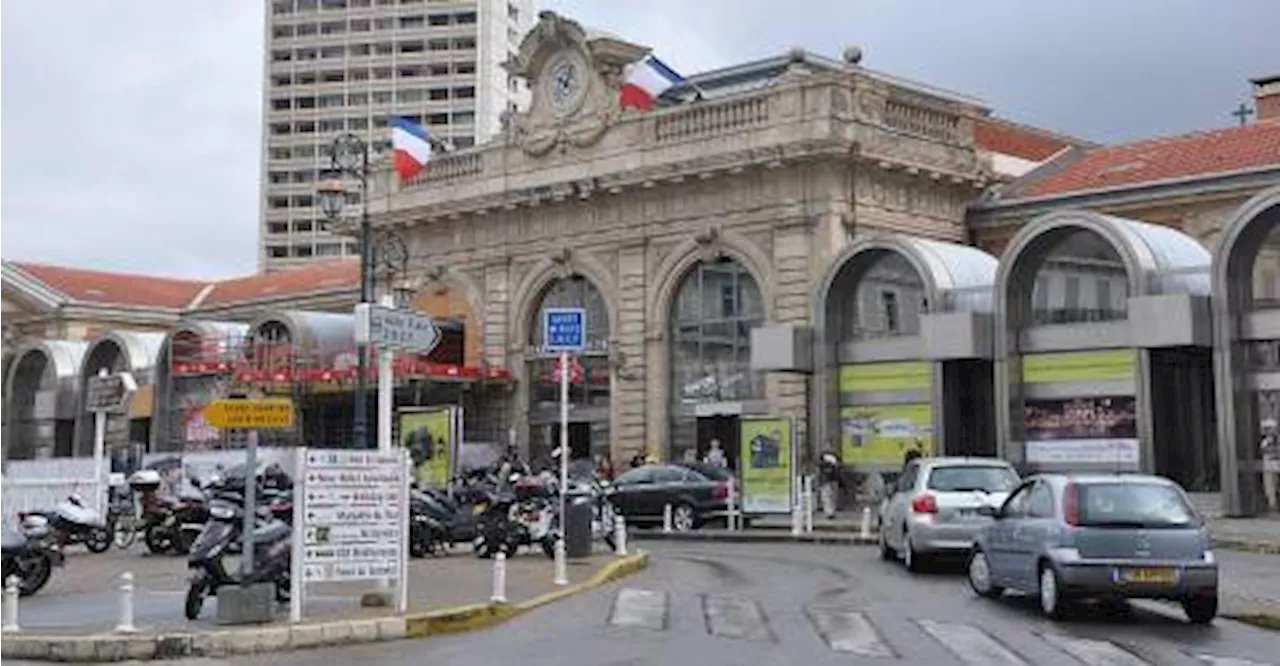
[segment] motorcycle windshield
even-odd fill
[[[70,501],[64,501],[57,506],[57,511],[60,516],[69,522],[85,525],[93,525],[102,526],[104,522],[101,517],[95,510],[86,507],[80,506]]]
[[[231,523],[218,521],[209,521],[190,548],[189,560],[193,561],[206,558],[214,548],[229,539],[234,527]]]

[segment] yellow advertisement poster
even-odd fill
[[[785,513],[790,511],[791,500],[792,466],[792,425],[789,417],[781,416],[747,417],[742,418],[740,426],[740,457],[742,472],[741,500],[743,513]]]
[[[434,407],[419,409],[403,410],[399,412],[399,437],[401,445],[409,450],[413,466],[414,479],[421,485],[442,488],[446,488],[450,477],[450,455],[455,448],[453,444],[454,407]]]
[[[840,409],[841,425],[842,459],[845,464],[901,464],[907,451],[914,447],[927,456],[935,454],[931,405],[924,403],[913,404],[845,406]]]

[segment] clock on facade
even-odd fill
[[[581,57],[574,53],[570,52],[555,56],[548,63],[544,80],[545,92],[556,111],[562,114],[572,112],[580,103],[585,95],[586,85],[586,67]]]

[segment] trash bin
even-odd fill
[[[592,551],[592,522],[594,510],[590,499],[585,497],[571,498],[566,510],[567,514],[564,534],[566,555],[570,558],[585,558],[590,556]]]

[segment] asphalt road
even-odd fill
[[[1039,617],[1031,600],[1009,596],[998,602],[976,598],[968,589],[958,567],[942,567],[935,573],[911,576],[897,565],[880,561],[874,548],[759,544],[697,544],[645,543],[654,556],[649,569],[612,585],[557,603],[490,630],[453,636],[216,661],[222,663],[283,666],[340,663],[402,664],[445,663],[453,665],[514,663],[523,666],[582,664],[624,666],[693,663],[703,666],[751,664],[905,664],[1006,666],[1019,664],[1137,666],[1278,664],[1280,635],[1223,619],[1206,628],[1187,624],[1178,608],[1143,602],[1123,609],[1080,608],[1067,622],[1053,623]],[[1275,567],[1237,554],[1223,554],[1223,567]]]

